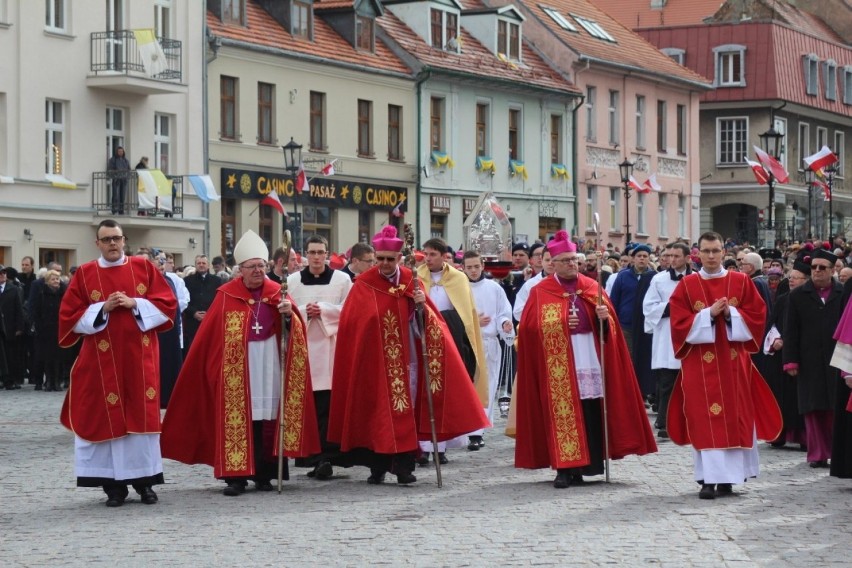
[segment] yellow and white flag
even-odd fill
[[[160,169],[151,169],[149,170],[136,170],[138,178],[138,197],[140,209],[157,209],[171,212],[173,210],[172,201],[172,196],[173,182],[166,177]]]
[[[168,66],[164,52],[157,38],[153,29],[138,29],[133,31],[135,37],[138,50],[146,73],[149,77],[153,77],[168,70]]]

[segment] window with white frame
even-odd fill
[[[828,129],[825,127],[817,127],[816,132],[816,143],[815,147],[816,151],[822,150],[822,147],[828,144]]]
[[[155,0],[154,9],[154,25],[156,35],[161,38],[172,38],[172,4],[173,0]]]
[[[458,14],[450,11],[433,8],[430,9],[430,45],[436,49],[450,51],[458,51],[459,46],[458,41],[459,30],[458,25]]]
[[[678,197],[678,236],[683,237],[687,236],[686,225],[686,197],[682,195]]]
[[[610,226],[610,231],[615,232],[621,232],[621,227],[619,226],[620,220],[620,209],[619,205],[620,201],[620,188],[610,188],[610,218],[609,222]]]
[[[154,144],[154,167],[161,170],[165,174],[169,173],[171,141],[170,135],[171,129],[171,117],[165,114],[155,113]]]
[[[302,1],[294,0],[291,5],[291,31],[292,35],[306,39],[312,39],[312,21],[313,13],[311,4]]]
[[[224,23],[238,25],[244,25],[245,4],[245,0],[221,0],[221,6],[222,20]]]
[[[45,172],[48,174],[62,175],[64,170],[64,137],[66,124],[65,119],[66,114],[65,109],[65,103],[57,100],[47,99],[45,103]]]
[[[440,151],[445,150],[444,129],[446,106],[444,97],[431,97],[430,104],[430,146],[432,151]]]
[[[748,117],[731,117],[729,118],[717,118],[717,165],[722,165],[743,164],[748,153]]]
[[[732,44],[728,45],[719,46],[713,49],[715,60],[715,68],[716,86],[723,87],[728,87],[735,86],[740,87],[746,85],[745,78],[745,46]]]
[[[620,123],[619,116],[619,109],[620,95],[619,91],[611,90],[609,92],[609,105],[608,109],[609,123],[609,143],[614,145],[620,143],[619,128]]]
[[[510,108],[508,117],[509,119],[508,137],[509,147],[509,158],[513,160],[523,160],[523,153],[520,149],[523,147],[522,134],[523,117],[521,108]]]
[[[637,193],[637,223],[636,228],[638,234],[647,234],[646,219],[646,200],[647,194],[643,193]]]
[[[834,144],[833,151],[838,158],[838,161],[835,165],[837,172],[835,177],[844,178],[845,162],[845,133],[841,131],[835,131],[834,136]]]
[[[663,153],[667,152],[667,103],[663,100],[657,100],[657,147],[658,151]]]
[[[563,163],[563,141],[564,137],[563,132],[563,116],[560,114],[551,114],[550,119],[550,147],[551,163]]]
[[[803,171],[805,166],[803,159],[811,155],[810,148],[810,128],[809,124],[800,122],[798,129],[798,145],[797,168],[798,171]]]
[[[803,69],[806,88],[806,94],[816,96],[819,90],[818,84],[819,82],[818,72],[819,68],[819,58],[814,54],[810,54],[803,57]]]
[[[599,23],[593,20],[573,14],[571,15],[577,23],[581,25],[590,35],[598,39],[614,43],[616,43],[615,38],[608,33]]]
[[[592,86],[587,86],[586,101],[585,100],[586,110],[586,141],[596,141],[596,120],[595,109],[596,87]]]
[[[785,118],[775,117],[773,124],[774,130],[783,136],[779,141],[778,146],[778,160],[786,170],[787,166],[787,121]]]
[[[825,98],[828,100],[836,100],[837,96],[837,65],[835,61],[831,60],[827,60],[824,64],[825,84]]]
[[[660,51],[672,59],[680,65],[684,65],[685,59],[685,50],[680,48],[662,48]]]
[[[66,32],[68,29],[68,0],[46,0],[45,26],[47,30],[61,32]]]
[[[116,150],[120,146],[125,147],[124,110],[116,107],[106,107],[106,157],[108,159],[114,155]]]
[[[684,156],[687,154],[687,143],[688,139],[687,132],[687,120],[686,105],[676,104],[677,138],[677,151],[679,155]]]
[[[556,10],[554,9],[541,6],[542,10],[547,14],[562,28],[569,31],[576,32],[578,31],[576,27],[564,16]]]
[[[597,209],[597,186],[593,185],[587,186],[586,205],[585,217],[586,219],[586,230],[591,231],[595,229],[594,224],[594,216]]]
[[[488,102],[481,101],[476,103],[476,151],[478,157],[486,156],[490,156],[489,132],[490,112],[490,106]]]
[[[497,41],[497,52],[504,55],[510,59],[516,61],[520,60],[520,25],[516,23],[503,20],[498,20]]]
[[[843,102],[848,105],[852,105],[852,66],[846,66],[843,70]]]
[[[667,201],[668,195],[663,193],[658,193],[659,207],[659,211],[658,215],[659,221],[659,236],[662,237],[668,235]]]
[[[636,120],[636,147],[639,149],[644,149],[646,144],[646,97],[643,95],[636,95],[636,110],[635,114]]]

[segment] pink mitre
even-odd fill
[[[553,239],[547,243],[547,249],[551,254],[552,258],[564,253],[576,252],[577,248],[576,244],[570,240],[568,233],[564,230],[560,230],[555,234]]]
[[[403,249],[403,241],[397,237],[397,229],[393,226],[389,225],[384,227],[381,231],[374,236],[372,240],[372,245],[376,251],[399,252]]]

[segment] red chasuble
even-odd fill
[[[755,427],[760,440],[773,440],[780,434],[782,420],[779,408],[770,389],[752,362],[750,354],[760,350],[766,311],[765,303],[750,278],[744,274],[729,271],[725,277],[705,279],[696,273],[683,278],[670,299],[672,339],[676,357],[682,361],[682,369],[676,381],[670,400],[667,428],[672,440],[679,445],[691,444],[698,450],[740,448],[752,448]],[[693,345],[685,342],[698,312],[724,297],[728,298],[729,305],[737,308],[754,339],[744,342],[729,341],[724,317],[715,318],[715,343]]]
[[[254,476],[254,456],[248,352],[249,327],[253,321],[252,306],[256,301],[240,279],[234,279],[220,287],[199,328],[175,386],[164,420],[161,441],[163,456],[190,464],[202,463],[213,466],[216,478]],[[294,305],[286,357],[284,427],[284,454],[289,457],[306,457],[321,452],[308,360],[305,325]],[[276,309],[280,299],[280,285],[266,278],[260,301],[275,308],[274,330],[280,344],[281,334],[281,320]],[[277,455],[279,429],[276,424],[275,450]]]
[[[59,345],[69,348],[82,338],[81,350],[71,372],[71,380],[61,412],[61,423],[81,438],[90,442],[101,442],[122,437],[132,433],[158,433],[160,429],[160,387],[158,333],[172,328],[172,320],[145,332],[141,331],[131,310],[119,308],[109,313],[106,327],[93,335],[80,335],[72,331],[91,304],[106,301],[112,292],[121,291],[130,297],[147,299],[166,316],[176,313],[177,301],[171,288],[153,264],[141,257],[127,257],[121,266],[101,268],[95,260],[80,266],[72,279],[62,301],[59,319]]]
[[[589,465],[590,461],[568,322],[573,299],[553,277],[546,277],[532,289],[518,329],[518,372],[513,393],[517,400],[517,429],[515,455],[515,468],[571,468]],[[613,317],[604,350],[607,421],[609,440],[609,456],[614,459],[657,452],[657,448],[624,338],[615,319],[615,311],[605,294],[603,299]],[[583,275],[578,275],[576,308],[585,311],[590,321],[596,321],[597,282]],[[599,342],[595,331],[595,345],[599,352]]]
[[[409,322],[414,310],[412,271],[400,266],[400,283],[394,286],[375,267],[357,277],[341,312],[338,336],[348,348],[339,342],[335,357],[328,440],[340,443],[343,451],[355,448],[366,448],[378,453],[392,454],[417,450],[419,440],[432,440],[423,371],[421,340],[415,337],[419,374],[416,401],[412,399],[408,368],[410,359]],[[489,426],[476,392],[444,321],[427,296],[426,303],[426,341],[437,438],[443,441]]]

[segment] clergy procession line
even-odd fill
[[[164,483],[162,458],[212,466],[226,496],[239,496],[252,480],[257,491],[271,491],[289,477],[288,457],[317,481],[333,478],[335,467],[367,466],[369,484],[383,484],[391,473],[402,486],[416,482],[415,469],[434,460],[438,478],[452,448],[479,451],[496,412],[508,414],[506,434],[515,438],[515,468],[556,469],[555,489],[580,484],[589,476],[609,475],[610,461],[658,451],[646,408],[657,410],[657,437],[694,448],[694,477],[703,500],[732,494],[733,487],[759,475],[758,439],[778,446],[792,440],[808,445],[808,461],[838,477],[852,477],[852,413],[846,410],[852,379],[840,379],[852,371],[852,309],[842,312],[851,291],[831,278],[837,257],[822,247],[803,249],[785,282],[792,292],[782,293],[770,267],[767,279],[747,269],[725,269],[724,258],[732,249],[717,232],[703,233],[694,248],[675,242],[660,252],[660,272],[649,267],[652,250],[646,245],[631,246],[631,263],[607,279],[592,251],[587,259],[563,230],[546,244],[515,245],[512,252],[518,271],[501,280],[489,279],[479,252],[464,251],[457,270],[452,253],[442,239],[430,239],[415,253],[390,225],[373,237],[372,245],[357,244],[344,271],[327,266],[328,244],[320,235],[306,239],[306,268],[289,270],[290,244],[274,254],[269,274],[267,245],[252,230],[243,235],[234,250],[235,276],[224,284],[208,272],[206,256],[199,256],[186,303],[174,277],[163,277],[147,251],[128,257],[121,225],[106,219],[97,227],[96,242],[102,257],[78,268],[61,300],[57,341],[65,348],[81,343],[61,413],[61,423],[74,433],[77,486],[103,488],[109,508],[123,505],[132,486],[146,505],[159,501],[153,486]],[[403,266],[403,247],[419,267]],[[186,358],[181,365],[180,338],[186,338]],[[812,279],[798,287],[803,272],[813,270]]]

